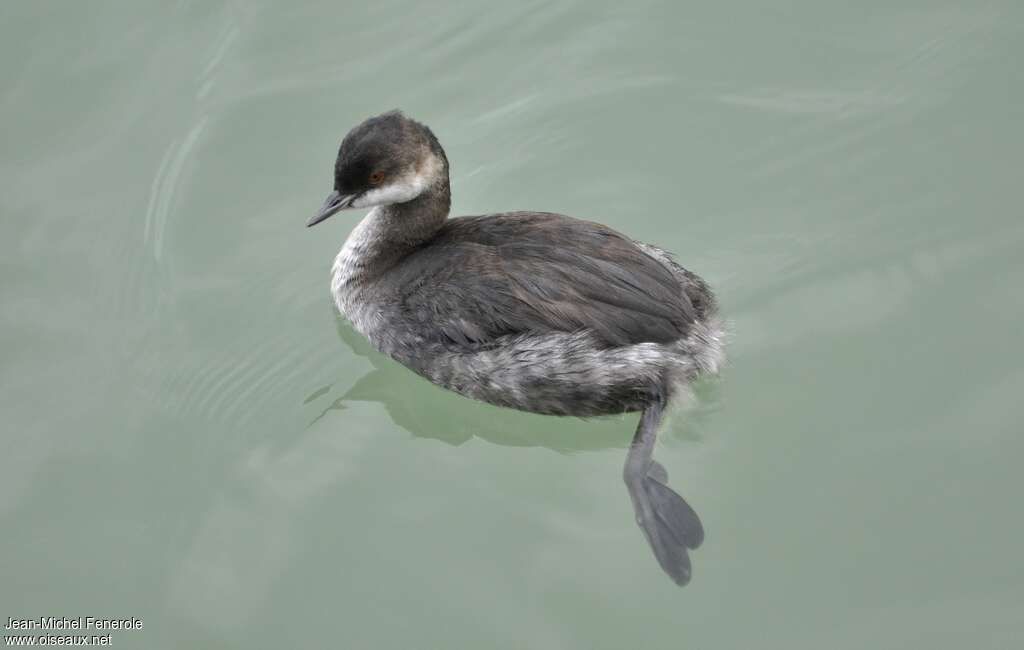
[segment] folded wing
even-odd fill
[[[510,213],[497,215],[451,219],[430,244],[431,254],[411,254],[395,272],[402,274],[400,304],[404,317],[432,327],[438,338],[460,345],[484,345],[502,336],[529,333],[588,331],[609,347],[646,342],[666,343],[683,337],[694,320],[694,309],[675,276],[665,266],[639,249],[631,240],[602,225],[547,213]]]

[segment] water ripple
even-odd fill
[[[149,226],[152,223],[152,250],[154,259],[159,262],[163,252],[163,244],[168,217],[182,172],[200,137],[208,122],[208,117],[204,115],[193,126],[177,149],[170,164],[161,166],[153,183],[155,190],[151,196],[150,205],[146,218],[148,240]]]

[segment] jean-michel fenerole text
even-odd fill
[[[137,617],[123,618],[105,618],[89,616],[69,617],[41,616],[37,618],[17,618],[9,617],[5,626],[5,630],[125,630],[143,630],[143,621]]]

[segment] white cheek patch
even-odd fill
[[[351,208],[361,208],[402,203],[409,201],[419,196],[426,188],[428,184],[428,180],[424,175],[416,174],[391,184],[376,188],[367,192],[360,196],[351,203]]]

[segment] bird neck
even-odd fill
[[[403,203],[378,206],[370,211],[349,235],[334,264],[334,286],[340,289],[352,285],[363,285],[389,270],[401,259],[433,237],[446,221],[450,206],[450,189],[446,173],[438,182],[430,186],[414,199]]]

